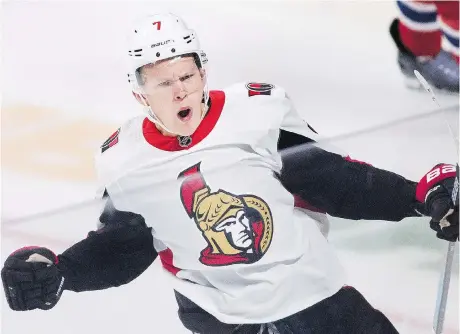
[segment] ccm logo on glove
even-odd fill
[[[448,178],[455,178],[456,174],[456,168],[454,165],[442,164],[436,166],[426,174],[424,178],[420,181],[417,187],[416,194],[416,199],[420,202],[425,202],[426,197],[434,190],[433,186]]]
[[[455,166],[451,165],[444,165],[441,167],[437,167],[435,168],[427,174],[427,182],[429,182],[440,176],[441,174],[445,174],[446,175],[449,173],[454,173],[455,176]]]

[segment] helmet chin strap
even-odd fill
[[[204,109],[202,112],[201,120],[202,119],[206,116],[206,115],[209,110],[209,103],[208,105],[209,99],[209,94],[208,85],[206,81],[203,91],[203,97]]]
[[[142,89],[139,88],[137,92],[139,95],[142,101],[144,108],[145,112],[147,115],[148,119],[167,132],[175,135],[173,131],[169,130],[163,123],[154,113],[151,108],[148,104],[147,101],[143,95]]]

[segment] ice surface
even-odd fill
[[[345,134],[415,115],[424,115],[435,107],[427,94],[408,90],[403,86],[395,61],[396,54],[387,31],[396,9],[393,2],[193,2],[29,2],[3,2],[2,69],[2,259],[19,246],[34,244],[45,245],[59,252],[82,238],[95,227],[99,206],[92,199],[96,185],[91,163],[93,151],[117,128],[120,122],[141,112],[128,90],[123,59],[126,53],[123,47],[125,33],[132,19],[146,13],[168,10],[181,15],[198,33],[210,60],[209,75],[211,88],[218,89],[238,81],[267,81],[283,86],[309,123],[325,136],[337,138],[333,143],[346,149],[352,157],[399,173],[415,181],[437,162],[457,162],[455,150],[444,116],[458,129],[458,110],[447,115],[437,113],[375,131],[349,137]],[[388,315],[402,333],[430,333],[438,280],[447,244],[436,239],[424,219],[408,219],[399,223],[377,222],[356,222],[334,219],[330,239],[348,270],[350,284],[359,288],[372,304]],[[117,289],[81,294],[66,292],[57,307],[50,311],[21,313],[9,311],[2,295],[2,334],[22,334],[31,331],[38,334],[87,333],[187,333],[178,322],[172,290],[156,262],[149,270],[131,284]],[[458,253],[449,297],[445,333],[458,333]],[[458,97],[439,95],[440,103],[445,106],[458,106]],[[43,213],[64,207],[70,207],[50,215]],[[25,220],[20,217],[36,215]]]

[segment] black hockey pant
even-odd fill
[[[194,333],[205,334],[397,334],[398,332],[388,319],[379,311],[373,308],[359,292],[352,287],[344,287],[332,296],[306,309],[281,320],[266,324],[246,324],[242,325],[224,324],[182,295],[176,292],[176,298],[179,305],[179,317],[185,327]]]

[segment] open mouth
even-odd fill
[[[191,108],[187,108],[189,107],[181,109],[178,113],[177,112],[178,118],[182,121],[186,121],[190,120],[192,115],[192,111]]]

